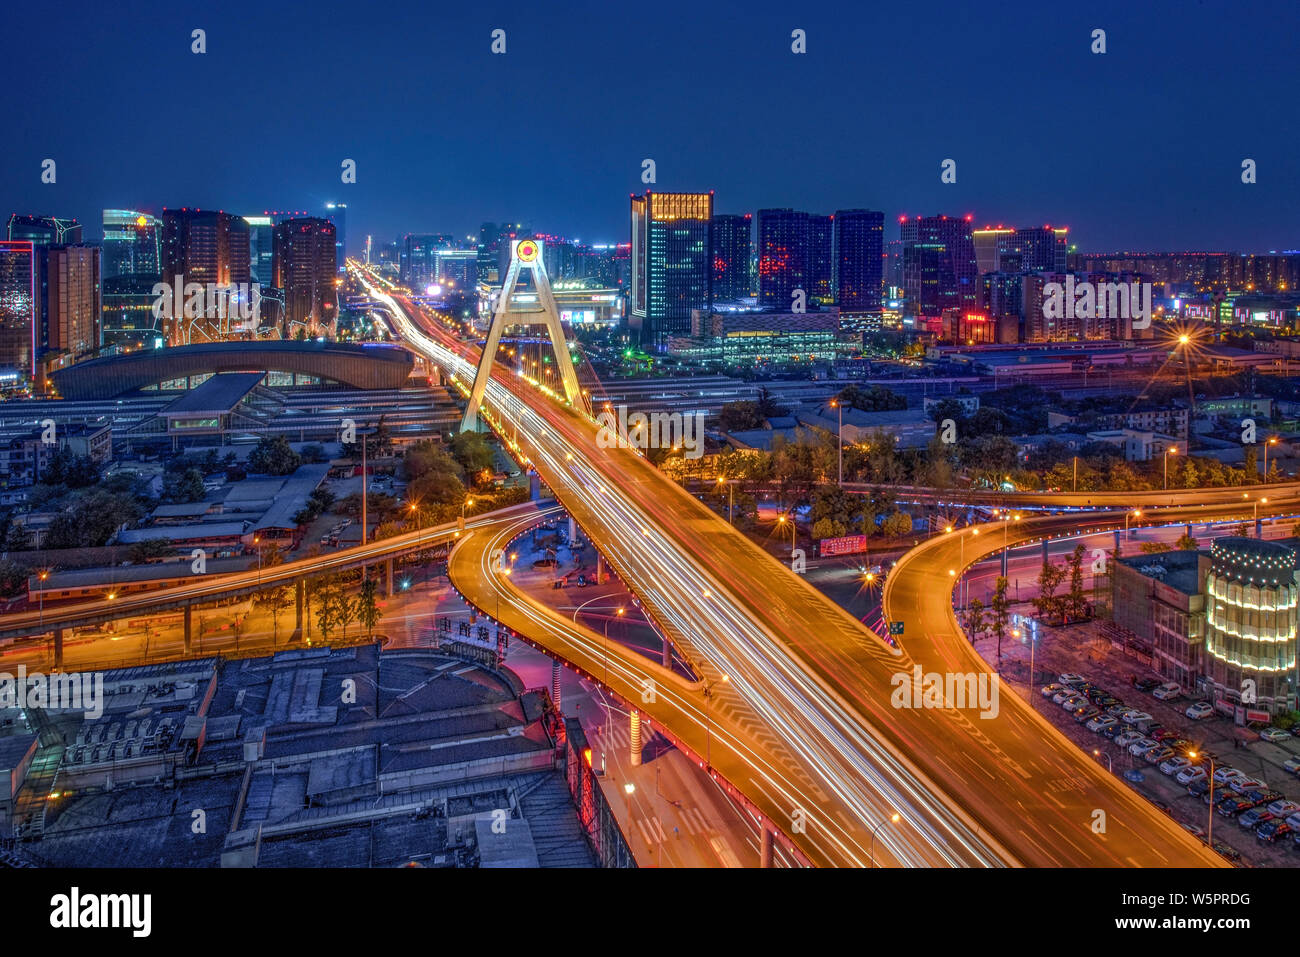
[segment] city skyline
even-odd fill
[[[322,15],[313,45],[295,45],[293,15],[235,2],[211,22],[158,5],[151,18],[86,7],[87,30],[58,49],[80,68],[51,75],[39,65],[57,41],[35,10],[13,10],[13,35],[29,38],[11,54],[20,102],[28,104],[22,148],[0,156],[7,208],[92,221],[100,209],[188,206],[241,212],[301,206],[316,216],[330,201],[349,204],[351,245],[429,230],[469,236],[484,219],[508,218],[587,242],[625,241],[624,192],[717,190],[716,211],[741,214],[775,206],[826,214],[837,208],[883,209],[888,239],[900,214],[973,215],[976,222],[1068,222],[1083,251],[1280,251],[1300,246],[1285,224],[1300,212],[1293,190],[1297,133],[1272,114],[1264,97],[1239,97],[1235,91],[1270,88],[1284,39],[1208,10],[1174,18],[1117,6],[1064,15],[1027,4],[973,12],[946,6],[920,32],[896,13],[751,5],[744,20],[678,6],[648,24],[619,11],[589,18],[575,5],[559,32],[529,12],[448,12],[433,33],[411,6],[399,6],[378,22]],[[150,116],[193,126],[192,141],[215,147],[183,151],[169,163],[146,162]],[[1236,86],[1224,87],[1212,71],[1161,68],[1158,55],[1208,44],[1235,69]],[[429,81],[420,68],[431,50],[440,58],[428,113],[412,109],[407,95]],[[114,101],[144,105],[144,126],[113,122],[104,107]],[[258,112],[268,91],[303,106],[272,122]],[[509,113],[510,146],[492,147],[479,127]],[[1204,117],[1223,114],[1243,136],[1199,137]],[[1088,34],[1099,26],[1108,30],[1105,55],[1090,52]],[[126,72],[113,67],[122,48],[145,50]],[[1242,184],[1240,163],[1247,157],[1258,163],[1258,182]],[[190,53],[193,28],[206,29],[207,53]],[[491,54],[491,30],[506,29],[506,54]],[[356,184],[339,180],[344,158],[357,161]],[[807,54],[790,52],[793,29],[806,31]],[[320,70],[341,60],[346,81],[329,81]],[[957,182],[940,182],[943,160],[956,160]],[[56,183],[41,183],[41,162],[57,162]],[[641,181],[644,159],[656,163],[656,183]],[[644,59],[646,70],[626,71],[628,57]],[[681,24],[689,25],[689,43],[674,42]],[[90,96],[79,82],[91,74],[98,80]],[[333,96],[313,95],[321,84],[332,84]],[[243,147],[251,127],[259,148]]]

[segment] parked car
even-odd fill
[[[1214,778],[1217,784],[1224,784],[1232,780],[1245,777],[1244,772],[1229,766],[1217,766],[1214,771]]]
[[[1061,684],[1054,682],[1043,686],[1040,690],[1040,694],[1045,698],[1051,698],[1059,692],[1066,689]]]
[[[1127,713],[1130,709],[1118,700],[1115,705],[1107,706],[1104,710],[1109,714],[1118,718],[1122,718],[1123,714]]]
[[[1195,836],[1203,839],[1206,835],[1206,831],[1198,825],[1186,823],[1182,823],[1181,827]]]
[[[1256,829],[1256,838],[1262,842],[1273,843],[1280,839],[1283,839],[1292,833],[1292,828],[1285,820],[1275,819],[1260,824]]]
[[[1100,730],[1100,733],[1109,740],[1114,740],[1119,735],[1124,733],[1125,729],[1123,725],[1118,719],[1111,716],[1106,717],[1111,717],[1112,723],[1104,725]]]
[[[1264,806],[1258,806],[1242,813],[1238,822],[1240,827],[1247,828],[1253,828],[1259,825],[1275,819],[1283,819],[1271,812]]]
[[[1132,725],[1140,724],[1140,722],[1153,720],[1153,716],[1148,713],[1134,710],[1131,710],[1123,716],[1122,720],[1127,724]]]
[[[1288,758],[1283,765],[1283,769],[1289,773],[1295,775],[1300,774],[1300,758]]]
[[[1195,797],[1202,797],[1208,794],[1210,786],[1210,780],[1209,776],[1203,774],[1202,776],[1189,782],[1186,786],[1190,796]]]
[[[1188,739],[1182,738],[1175,738],[1173,739],[1166,739],[1162,742],[1179,754],[1184,755],[1191,751],[1195,751],[1199,754],[1196,743]]]
[[[1179,697],[1181,693],[1180,687],[1177,683],[1171,682],[1166,682],[1153,689],[1151,693],[1157,700],[1173,700]]]
[[[1158,679],[1152,678],[1146,678],[1138,679],[1134,676],[1131,680],[1132,685],[1140,691],[1147,692],[1159,685],[1161,683]]]
[[[1087,722],[1085,726],[1087,730],[1099,733],[1110,727],[1118,725],[1118,720],[1112,716],[1103,714],[1099,714]]]
[[[1057,680],[1063,685],[1072,686],[1077,686],[1085,684],[1088,680],[1083,676],[1076,673],[1064,673],[1059,675]]]
[[[1082,695],[1074,694],[1060,702],[1060,706],[1067,711],[1073,711],[1088,704],[1086,700]]]
[[[1143,739],[1141,732],[1131,730],[1127,730],[1115,737],[1115,744],[1122,748],[1126,748],[1134,742]]]
[[[1152,726],[1147,729],[1147,735],[1152,738],[1163,743],[1178,739],[1182,733],[1176,729],[1168,728],[1161,726]]]
[[[1268,810],[1277,816],[1285,818],[1300,810],[1300,803],[1289,799],[1284,798],[1273,802],[1268,805]]]
[[[1211,717],[1214,713],[1213,705],[1208,702],[1202,701],[1189,705],[1185,711],[1186,716],[1194,720],[1201,720]]]
[[[1196,782],[1207,780],[1208,774],[1204,768],[1196,765],[1189,765],[1177,773],[1176,779],[1177,783],[1185,786],[1190,785]]]
[[[1100,715],[1100,709],[1087,705],[1076,710],[1073,715],[1075,721],[1079,723],[1085,723]]]
[[[1060,704],[1069,698],[1075,696],[1076,692],[1070,688],[1062,688],[1062,689],[1053,694],[1051,699],[1053,703]]]
[[[1186,768],[1191,766],[1190,760],[1183,756],[1172,755],[1160,764],[1159,769],[1163,774],[1171,776],[1176,775]]]
[[[1128,746],[1129,753],[1135,756],[1140,756],[1149,750],[1157,746],[1157,743],[1146,737],[1141,737]]]
[[[1236,793],[1241,794],[1266,787],[1265,783],[1248,775],[1244,775],[1240,777],[1232,779],[1228,783],[1229,788]]]
[[[1174,757],[1174,752],[1170,749],[1162,745],[1158,744],[1142,753],[1143,759],[1149,764],[1158,765]]]
[[[1284,741],[1290,740],[1291,736],[1288,732],[1279,728],[1271,727],[1258,732],[1260,739],[1272,743],[1280,743]]]

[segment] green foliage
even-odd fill
[[[279,476],[292,474],[302,463],[301,456],[292,450],[286,437],[282,435],[263,436],[248,457],[248,468],[251,472]]]
[[[169,539],[147,539],[132,544],[127,552],[128,559],[135,563],[145,563],[155,559],[173,557],[177,554],[174,543]]]
[[[52,549],[97,547],[105,545],[118,529],[139,520],[142,512],[134,498],[96,488],[73,492],[65,502],[62,512],[54,518],[47,531],[45,547]]]

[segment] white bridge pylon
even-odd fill
[[[517,325],[541,326],[546,329],[554,349],[558,371],[567,403],[576,408],[583,408],[582,395],[552,291],[542,260],[542,240],[530,239],[513,240],[509,266],[497,299],[461,426],[461,431],[477,430],[478,414],[502,335],[506,327]],[[524,269],[530,272],[536,292],[538,308],[526,310],[511,309],[511,301]]]

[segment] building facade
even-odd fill
[[[689,328],[692,309],[708,309],[713,301],[712,225],[713,215],[713,193],[657,193],[648,190],[644,196],[631,196],[631,292],[630,317],[633,328],[639,328],[643,348],[663,352],[669,336],[684,335]]]

